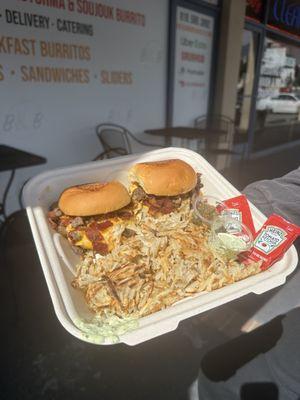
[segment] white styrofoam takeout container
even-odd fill
[[[126,172],[132,164],[139,162],[178,158],[187,162],[198,172],[202,172],[203,193],[217,197],[224,200],[239,195],[238,191],[201,156],[190,150],[178,148],[165,148],[144,153],[120,157],[103,161],[98,161],[54,170],[42,173],[30,180],[24,188],[23,197],[34,239],[48,287],[57,317],[66,330],[74,336],[83,340],[93,342],[76,325],[76,320],[89,318],[92,314],[88,309],[81,292],[72,288],[71,284],[76,263],[80,260],[72,251],[67,241],[51,229],[47,221],[46,215],[50,205],[57,200],[60,194],[66,187],[89,182],[117,179],[127,185],[127,176]],[[297,267],[298,257],[293,245],[286,253],[283,258],[266,271],[209,293],[205,292],[179,302],[166,309],[140,319],[138,328],[120,336],[120,341],[130,345],[135,345],[168,332],[176,329],[180,321],[223,304],[252,292],[258,294],[265,292],[284,283],[287,276]],[[258,209],[251,204],[251,209],[256,229],[262,225],[267,218]]]

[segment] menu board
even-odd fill
[[[177,7],[176,26],[175,53],[174,80],[173,117],[173,126],[193,126],[196,117],[207,114],[210,88],[210,80],[212,48],[214,25],[214,20],[211,16],[181,7]]]

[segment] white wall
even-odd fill
[[[14,184],[10,191],[7,203],[8,213],[18,208],[17,195],[22,183],[27,179],[46,169],[89,161],[102,151],[95,134],[95,127],[98,123],[109,121],[125,125],[135,133],[140,134],[144,129],[164,126],[165,121],[167,40],[168,20],[168,0],[108,0],[100,3],[113,7],[113,20],[94,16],[82,15],[76,8],[81,0],[74,0],[75,10],[70,11],[44,6],[42,1],[1,0],[0,9],[0,40],[9,37],[35,40],[35,55],[19,55],[14,45],[9,51],[7,46],[0,46],[0,80],[2,70],[5,79],[0,81],[0,142],[44,156],[48,159],[48,164],[17,170]],[[25,82],[21,70],[21,66],[43,66],[78,69],[88,69],[90,83]],[[69,59],[42,57],[40,51],[40,41],[55,42],[88,46],[91,56],[90,60]],[[5,8],[22,12],[15,17],[24,19],[25,14],[36,14],[50,18],[49,29],[42,29],[16,24],[7,24]],[[58,18],[89,24],[93,27],[93,36],[57,31],[56,24]],[[130,72],[130,84],[102,84],[100,70]],[[145,16],[145,26],[116,21],[116,8],[130,10]],[[9,175],[8,173],[0,173],[1,195]],[[93,0],[93,4],[101,2]]]

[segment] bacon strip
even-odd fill
[[[113,226],[112,222],[108,220],[107,220],[103,222],[92,221],[88,226],[90,226],[88,227],[94,230],[98,230],[99,231],[104,230],[112,226]]]
[[[133,215],[134,214],[130,211],[120,211],[116,214],[119,218],[127,220],[131,218]]]
[[[106,243],[99,241],[95,241],[97,242],[92,242],[93,246],[93,250],[97,252],[102,255],[104,255],[108,254],[109,251],[108,246]]]
[[[177,200],[166,197],[158,197],[160,198],[152,197],[148,197],[148,198],[144,200],[143,204],[148,205],[150,214],[162,213],[163,214],[168,214],[174,211],[178,206],[175,202]]]
[[[89,240],[93,243],[94,242],[102,241],[104,239],[102,235],[98,230],[91,227],[88,227],[86,230],[86,235]]]

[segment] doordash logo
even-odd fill
[[[290,3],[285,0],[275,0],[272,9],[275,20],[290,27],[296,28],[300,28],[300,5],[298,5],[293,2]]]

